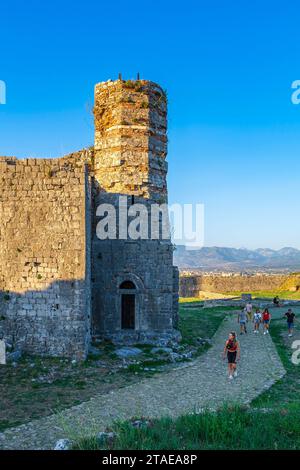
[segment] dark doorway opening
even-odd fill
[[[135,329],[135,294],[122,294],[122,318],[121,325],[122,329]]]

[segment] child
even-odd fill
[[[260,310],[258,309],[256,309],[256,313],[255,311],[253,320],[254,326],[254,333],[259,333],[260,324],[262,320],[262,316]]]
[[[229,380],[233,379],[233,377],[237,377],[236,362],[236,361],[240,359],[240,347],[239,343],[236,338],[236,334],[235,332],[231,332],[227,341],[226,341],[223,353],[223,361],[225,358],[227,353]]]
[[[269,334],[269,328],[271,319],[271,315],[268,309],[269,308],[265,308],[264,313],[263,311],[262,317],[264,329],[264,335]]]

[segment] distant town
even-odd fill
[[[181,274],[208,274],[212,273],[226,276],[235,275],[258,275],[287,274],[300,272],[300,250],[293,248],[287,247],[280,250],[274,250],[267,248],[254,250],[230,248],[226,247],[204,247],[198,250],[187,250],[185,246],[181,245],[176,247],[174,254],[175,263],[179,267]]]

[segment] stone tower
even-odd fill
[[[166,119],[167,111],[167,100],[164,91],[155,83],[147,81],[126,81],[118,80],[97,84],[95,88],[95,177],[99,184],[102,191],[109,193],[118,193],[138,196],[160,202],[166,202],[167,194],[166,178],[167,168],[166,158],[167,152],[167,123]]]
[[[141,204],[150,210],[152,203],[161,204],[167,202],[167,186],[166,182],[167,166],[166,160],[167,150],[167,96],[159,85],[145,80],[127,81],[119,80],[96,84],[95,92],[94,205],[94,215],[98,206],[104,203],[113,204],[119,215],[119,196],[125,199],[129,207],[136,203]],[[170,239],[113,239],[100,240],[95,234],[95,228],[98,220],[96,216],[93,221],[92,262],[92,303],[93,333],[112,339],[117,342],[155,341],[159,338],[167,340],[177,334],[174,328],[177,322],[178,294],[178,271],[173,266],[173,247]]]
[[[12,348],[32,354],[73,357],[84,359],[87,355],[92,335],[109,338],[116,342],[165,342],[179,335],[176,331],[178,300],[178,269],[173,267],[173,248],[169,235],[162,237],[162,230],[157,230],[154,238],[152,232],[151,208],[167,201],[166,175],[167,171],[166,96],[160,86],[148,81],[117,81],[98,84],[95,90],[95,147],[82,150],[56,159],[18,159],[14,157],[0,157],[0,334]],[[98,209],[109,203],[116,215],[116,237],[99,237],[96,229],[105,217]],[[127,229],[136,219],[133,214],[137,207],[146,214],[147,228],[140,237],[127,236]],[[127,219],[118,220],[124,207],[130,209]]]

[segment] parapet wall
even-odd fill
[[[61,159],[20,159],[0,157],[0,329],[8,342],[14,347],[34,354],[61,355],[79,357],[84,357],[87,351],[90,319],[90,263],[88,258],[90,253],[90,194],[86,163],[89,156],[87,150]]]
[[[202,275],[180,276],[180,297],[198,297],[200,291],[220,293],[242,292],[282,290],[297,290],[298,286],[300,286],[300,276],[296,275],[270,275],[266,274],[256,275],[239,275],[235,274],[229,275]]]

